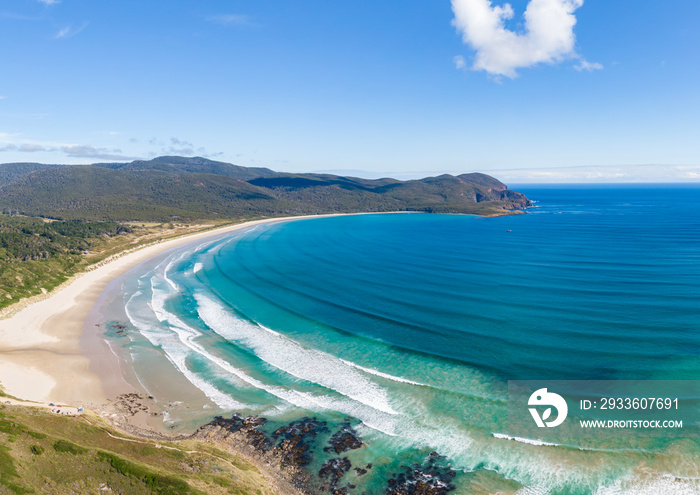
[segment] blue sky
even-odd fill
[[[330,171],[368,176],[391,175],[405,178],[448,172],[482,171],[510,181],[663,180],[700,180],[700,3],[689,0],[666,2],[642,0],[515,0],[508,6],[487,0],[283,1],[192,0],[188,1],[2,0],[0,12],[0,162],[87,163],[180,154],[287,171]]]

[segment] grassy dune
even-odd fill
[[[228,224],[233,222],[218,221],[205,224],[141,223],[130,224],[131,233],[105,238],[86,238],[85,241],[90,243],[88,254],[75,254],[67,252],[59,252],[46,259],[35,259],[24,261],[13,259],[4,259],[0,255],[0,310],[16,303],[21,300],[50,292],[68,280],[74,275],[89,269],[93,266],[125,251],[135,249],[154,242],[162,241]],[[2,218],[0,214],[0,236],[2,231]]]
[[[97,417],[89,415],[78,417],[60,416],[29,407],[3,405],[0,408],[0,494],[48,493],[57,495],[68,494],[118,493],[123,494],[269,494],[273,492],[257,469],[241,458],[210,445],[188,441],[171,443],[131,438],[112,429]]]

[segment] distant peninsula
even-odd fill
[[[388,178],[372,180],[326,174],[300,173],[279,173],[267,168],[245,167],[198,157],[163,156],[151,160],[126,163],[98,163],[91,165],[48,165],[33,163],[13,163],[0,165],[0,212],[64,220],[103,221],[146,221],[153,222],[217,220],[240,220],[263,217],[339,213],[406,211],[489,215],[505,214],[532,205],[525,195],[508,189],[506,185],[485,174],[471,173],[455,176],[447,175],[404,181]]]

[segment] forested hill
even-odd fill
[[[494,178],[483,174],[445,175],[417,180],[403,181],[392,179],[372,180],[323,174],[300,174],[278,173],[266,168],[251,168],[199,158],[160,157],[153,160],[76,166],[52,166],[36,164],[0,164],[0,208],[1,212],[68,220],[111,221],[170,221],[174,218],[184,221],[212,219],[238,219],[265,216],[335,213],[397,211],[418,211],[448,213],[496,214],[530,206],[529,200],[522,194],[511,190]]]
[[[48,165],[36,163],[13,163],[9,164],[0,164],[0,186],[10,183],[19,178],[34,171],[55,167],[57,165]]]
[[[275,172],[266,168],[239,166],[223,162],[214,161],[199,157],[189,158],[174,156],[162,156],[149,161],[145,161],[139,160],[127,163],[101,163],[95,165],[116,170],[158,170],[175,174],[184,173],[204,173],[224,176],[246,180],[252,179],[257,177],[270,176],[275,174]]]

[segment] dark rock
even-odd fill
[[[388,486],[386,490],[386,495],[444,495],[456,489],[452,480],[457,473],[448,466],[440,466],[436,462],[445,459],[436,452],[431,452],[423,465],[416,465],[412,468],[406,467],[404,472],[394,475],[388,482]]]
[[[276,440],[281,437],[282,441],[274,448],[280,458],[282,466],[296,466],[300,467],[308,465],[312,459],[312,453],[308,442],[315,437],[321,432],[328,430],[326,422],[317,420],[316,418],[305,418],[299,421],[296,421],[284,427],[279,428],[273,432],[273,436]]]
[[[364,444],[348,423],[342,427],[342,429],[334,434],[329,441],[329,446],[323,449],[328,452],[333,451],[338,454],[351,450],[357,449],[363,446]]]
[[[306,440],[314,437],[326,428],[325,422],[307,418],[279,428],[268,436],[263,427],[268,423],[265,418],[254,416],[244,417],[234,413],[230,419],[219,417],[199,428],[193,437],[205,441],[213,441],[223,445],[229,444],[256,460],[272,467],[284,481],[293,485],[293,493],[309,493],[308,486],[311,476],[303,469],[312,459],[312,454]]]
[[[250,445],[257,450],[264,452],[271,448],[271,442],[259,428],[266,424],[267,419],[255,416],[250,416],[244,417],[234,413],[231,419],[225,419],[222,417],[216,417],[208,426],[218,427],[230,432],[238,432],[242,434]]]
[[[327,480],[330,487],[336,487],[341,478],[351,469],[351,463],[347,457],[343,458],[337,458],[331,459],[324,463],[318,473],[319,477],[324,480]]]
[[[126,415],[134,416],[141,412],[149,413],[149,408],[142,403],[145,399],[144,397],[136,393],[126,393],[118,396],[113,404],[116,408],[118,410]]]
[[[318,472],[310,468],[314,458],[314,449],[328,431],[328,424],[316,418],[304,418],[277,428],[273,431],[266,419],[258,416],[242,416],[234,413],[230,419],[218,417],[208,424],[201,427],[192,437],[199,440],[211,441],[230,446],[273,470],[283,483],[287,483],[290,493],[311,494],[349,495],[355,492],[356,485],[343,481],[347,473],[354,469],[353,477],[365,476],[373,467],[372,462],[363,467],[353,467],[348,457],[334,457],[323,463]],[[435,452],[430,452],[422,463],[407,467],[391,476],[384,491],[387,495],[445,495],[455,489],[452,480],[457,473],[446,464],[446,459]],[[365,445],[347,422],[332,435],[324,450],[330,453],[340,453],[360,448]]]

